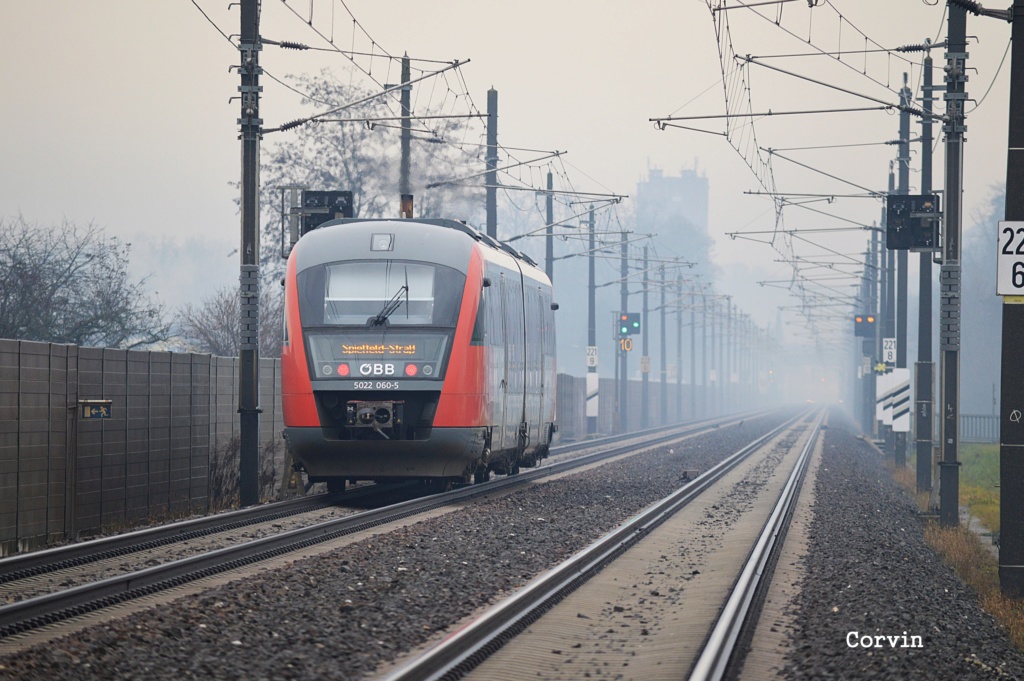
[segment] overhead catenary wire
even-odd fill
[[[338,106],[336,102],[329,102],[313,95],[308,92],[304,92],[281,79],[264,68],[263,73],[276,83],[309,101],[332,107],[330,111],[288,123],[276,128],[266,128],[261,132],[266,133],[287,130],[309,122],[313,122],[321,120],[329,121],[326,116],[333,113],[387,94],[391,90],[399,88],[385,88],[384,92],[374,94],[365,99]],[[374,43],[374,52],[366,52],[355,50],[343,50],[334,43],[333,34],[329,37],[312,25],[312,15],[306,22],[313,31],[331,44],[331,48],[318,48],[292,41],[280,41],[264,38],[260,41],[286,49],[331,51],[344,55],[358,68],[353,57],[360,56],[366,56],[372,58],[379,58],[383,55],[394,58],[383,50],[377,51]],[[203,9],[196,0],[192,0],[193,4],[200,12],[207,21],[233,48],[237,49],[237,45],[213,20]],[[414,61],[440,64],[444,64],[450,68],[453,64],[447,61],[420,59]],[[409,118],[433,119],[439,117],[431,116],[413,116]],[[463,114],[462,117],[480,117],[479,113]],[[353,16],[354,21],[369,39],[373,41]],[[360,69],[379,84],[377,80],[373,79],[369,69]],[[436,74],[431,74],[421,70],[425,77]],[[289,7],[293,14],[297,14],[293,7]],[[448,93],[452,92],[449,84]],[[394,119],[401,120],[397,115]],[[461,95],[456,94],[456,100]],[[454,116],[444,116],[449,119]],[[383,124],[379,124],[383,127],[389,127]],[[435,138],[427,141],[437,141]],[[376,117],[382,119],[386,117]]]
[[[740,100],[739,94],[745,95],[744,99],[749,101],[753,97],[749,80],[740,75],[739,79],[746,91],[737,89],[734,84],[729,83],[724,62],[730,51],[735,54],[731,47],[730,29],[726,23],[716,17],[715,21],[720,53],[723,62],[722,69],[727,114],[737,114],[734,104]],[[772,198],[776,208],[776,219],[771,241],[765,241],[777,251],[793,253],[793,236],[785,232],[782,226],[783,210],[786,206],[798,206],[810,210],[816,210],[776,194],[772,188],[765,192]],[[770,170],[772,155],[768,156],[767,163],[762,157],[753,155],[750,151],[744,151],[742,145],[732,142],[733,147],[746,161],[763,185],[767,174],[764,162]],[[863,74],[870,80],[893,90],[889,84],[891,80],[891,67],[893,59],[901,59],[909,63],[905,58],[886,50],[890,55],[889,65],[884,81],[867,73],[865,55],[865,66]],[[831,11],[835,11],[839,19],[840,35],[846,25],[863,36],[866,50],[858,50],[862,53],[869,49],[871,41],[841,14],[831,3],[826,3]],[[806,286],[799,281],[804,272],[794,264],[794,283],[792,289],[800,298],[808,295]],[[789,29],[781,25],[780,14],[772,23],[790,36],[797,36]],[[801,42],[815,46],[813,36],[813,28],[809,27],[807,39]],[[842,58],[843,54],[833,57],[842,62],[846,68],[854,68]],[[754,117],[750,117],[742,120],[749,120],[752,130],[755,122],[763,120]],[[759,11],[750,10],[765,20],[771,20]],[[813,318],[806,316],[809,326],[815,326]],[[744,113],[752,114],[755,110],[749,107]],[[843,52],[843,49],[831,50],[831,52]],[[712,132],[709,130],[695,130],[701,132]],[[791,264],[797,261],[790,259]],[[782,233],[777,232],[782,227]],[[709,8],[713,4],[709,1]]]
[[[881,104],[887,108],[907,112],[920,118],[931,118],[935,120],[944,121],[946,117],[936,114],[928,114],[919,108],[907,105],[891,103],[876,97],[845,88],[800,74],[785,70],[759,61],[753,57],[743,58],[749,63],[800,79],[863,99]]]
[[[1013,41],[1008,41],[1002,57],[991,82],[983,95],[966,114],[972,113],[978,109],[988,96],[999,77]]]
[[[864,38],[866,44],[872,44],[886,52],[891,57],[895,57],[905,62],[911,67],[916,64],[892,49],[887,49],[879,43],[868,36],[851,22],[834,6],[830,0],[825,0],[826,4],[817,6],[830,8],[835,14],[840,25],[840,38],[841,36],[841,26],[845,23]],[[774,21],[756,9],[751,9],[750,13],[773,24],[777,28],[801,43],[817,49],[822,53],[827,52],[816,45],[810,35],[805,39],[797,35],[779,21]],[[833,57],[838,63],[880,86],[885,88],[894,94],[898,94],[898,90],[892,88],[888,82],[883,82],[879,79],[869,75],[864,71],[859,71],[852,65],[837,57]],[[887,69],[887,78],[891,70]]]

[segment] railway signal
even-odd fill
[[[874,315],[860,314],[855,316],[855,336],[870,338],[875,336],[876,322],[876,318]]]
[[[639,334],[641,330],[641,317],[640,313],[634,313],[624,312],[619,314],[619,335],[623,336]]]
[[[903,194],[889,194],[887,198],[886,227],[887,234],[886,247],[891,250],[908,250],[927,252],[939,250],[939,225],[942,220],[938,194],[907,195]]]

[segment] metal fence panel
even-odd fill
[[[150,498],[149,493],[151,441],[150,436],[151,417],[150,352],[129,352],[126,361],[127,372],[126,395],[126,518],[129,522],[148,519],[150,511]]]
[[[960,414],[960,441],[970,443],[1000,443],[1000,417],[993,415],[982,415]]]
[[[126,413],[127,351],[103,348],[101,356],[101,384],[98,398],[112,400],[111,417],[99,422],[102,437],[101,476],[102,480],[101,507],[101,528],[122,526],[125,522],[126,498],[126,438],[127,422]]]
[[[20,368],[19,345],[16,341],[0,340],[0,555],[4,555],[17,549],[18,531],[18,482],[19,374]]]
[[[211,433],[211,355],[190,355],[191,389],[190,401],[191,405],[190,421],[192,425],[189,444],[190,450],[189,505],[192,512],[206,512],[209,507],[209,468]]]

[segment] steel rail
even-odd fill
[[[684,506],[697,497],[764,444],[784,430],[806,417],[807,411],[803,411],[726,458],[682,487],[535,580],[432,649],[386,677],[384,681],[412,681],[460,678],[539,618],[545,612],[646,536]]]
[[[718,681],[724,678],[737,650],[737,643],[752,614],[752,603],[763,587],[767,586],[774,571],[774,559],[777,551],[781,549],[786,530],[789,525],[798,496],[800,485],[806,471],[824,416],[823,411],[819,416],[789,477],[732,590],[731,594],[710,634],[703,650],[693,667],[689,677],[690,681]]]
[[[327,507],[337,496],[329,494],[317,495],[246,508],[119,534],[16,555],[0,559],[0,584],[63,569],[166,545]]]
[[[360,531],[504,489],[519,486],[537,479],[558,474],[634,451],[718,428],[722,420],[709,420],[637,443],[632,443],[532,469],[521,473],[435,495],[410,500],[378,509],[374,509],[178,560],[161,565],[17,602],[0,607],[0,639],[190,582],[302,549]]]
[[[247,508],[158,526],[21,554],[0,559],[0,585],[6,583],[65,569],[245,527],[327,507],[339,499],[351,500],[376,493],[380,488],[368,487],[348,492],[343,496],[322,494]],[[695,424],[679,424],[562,445],[552,449],[552,454],[561,454],[672,430]]]

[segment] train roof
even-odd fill
[[[380,223],[423,224],[448,228],[464,233],[475,240],[507,254],[530,265],[535,268],[539,268],[538,263],[524,253],[499,240],[495,239],[464,222],[443,218],[342,218],[324,222],[316,227],[313,232],[329,227],[350,224]]]

